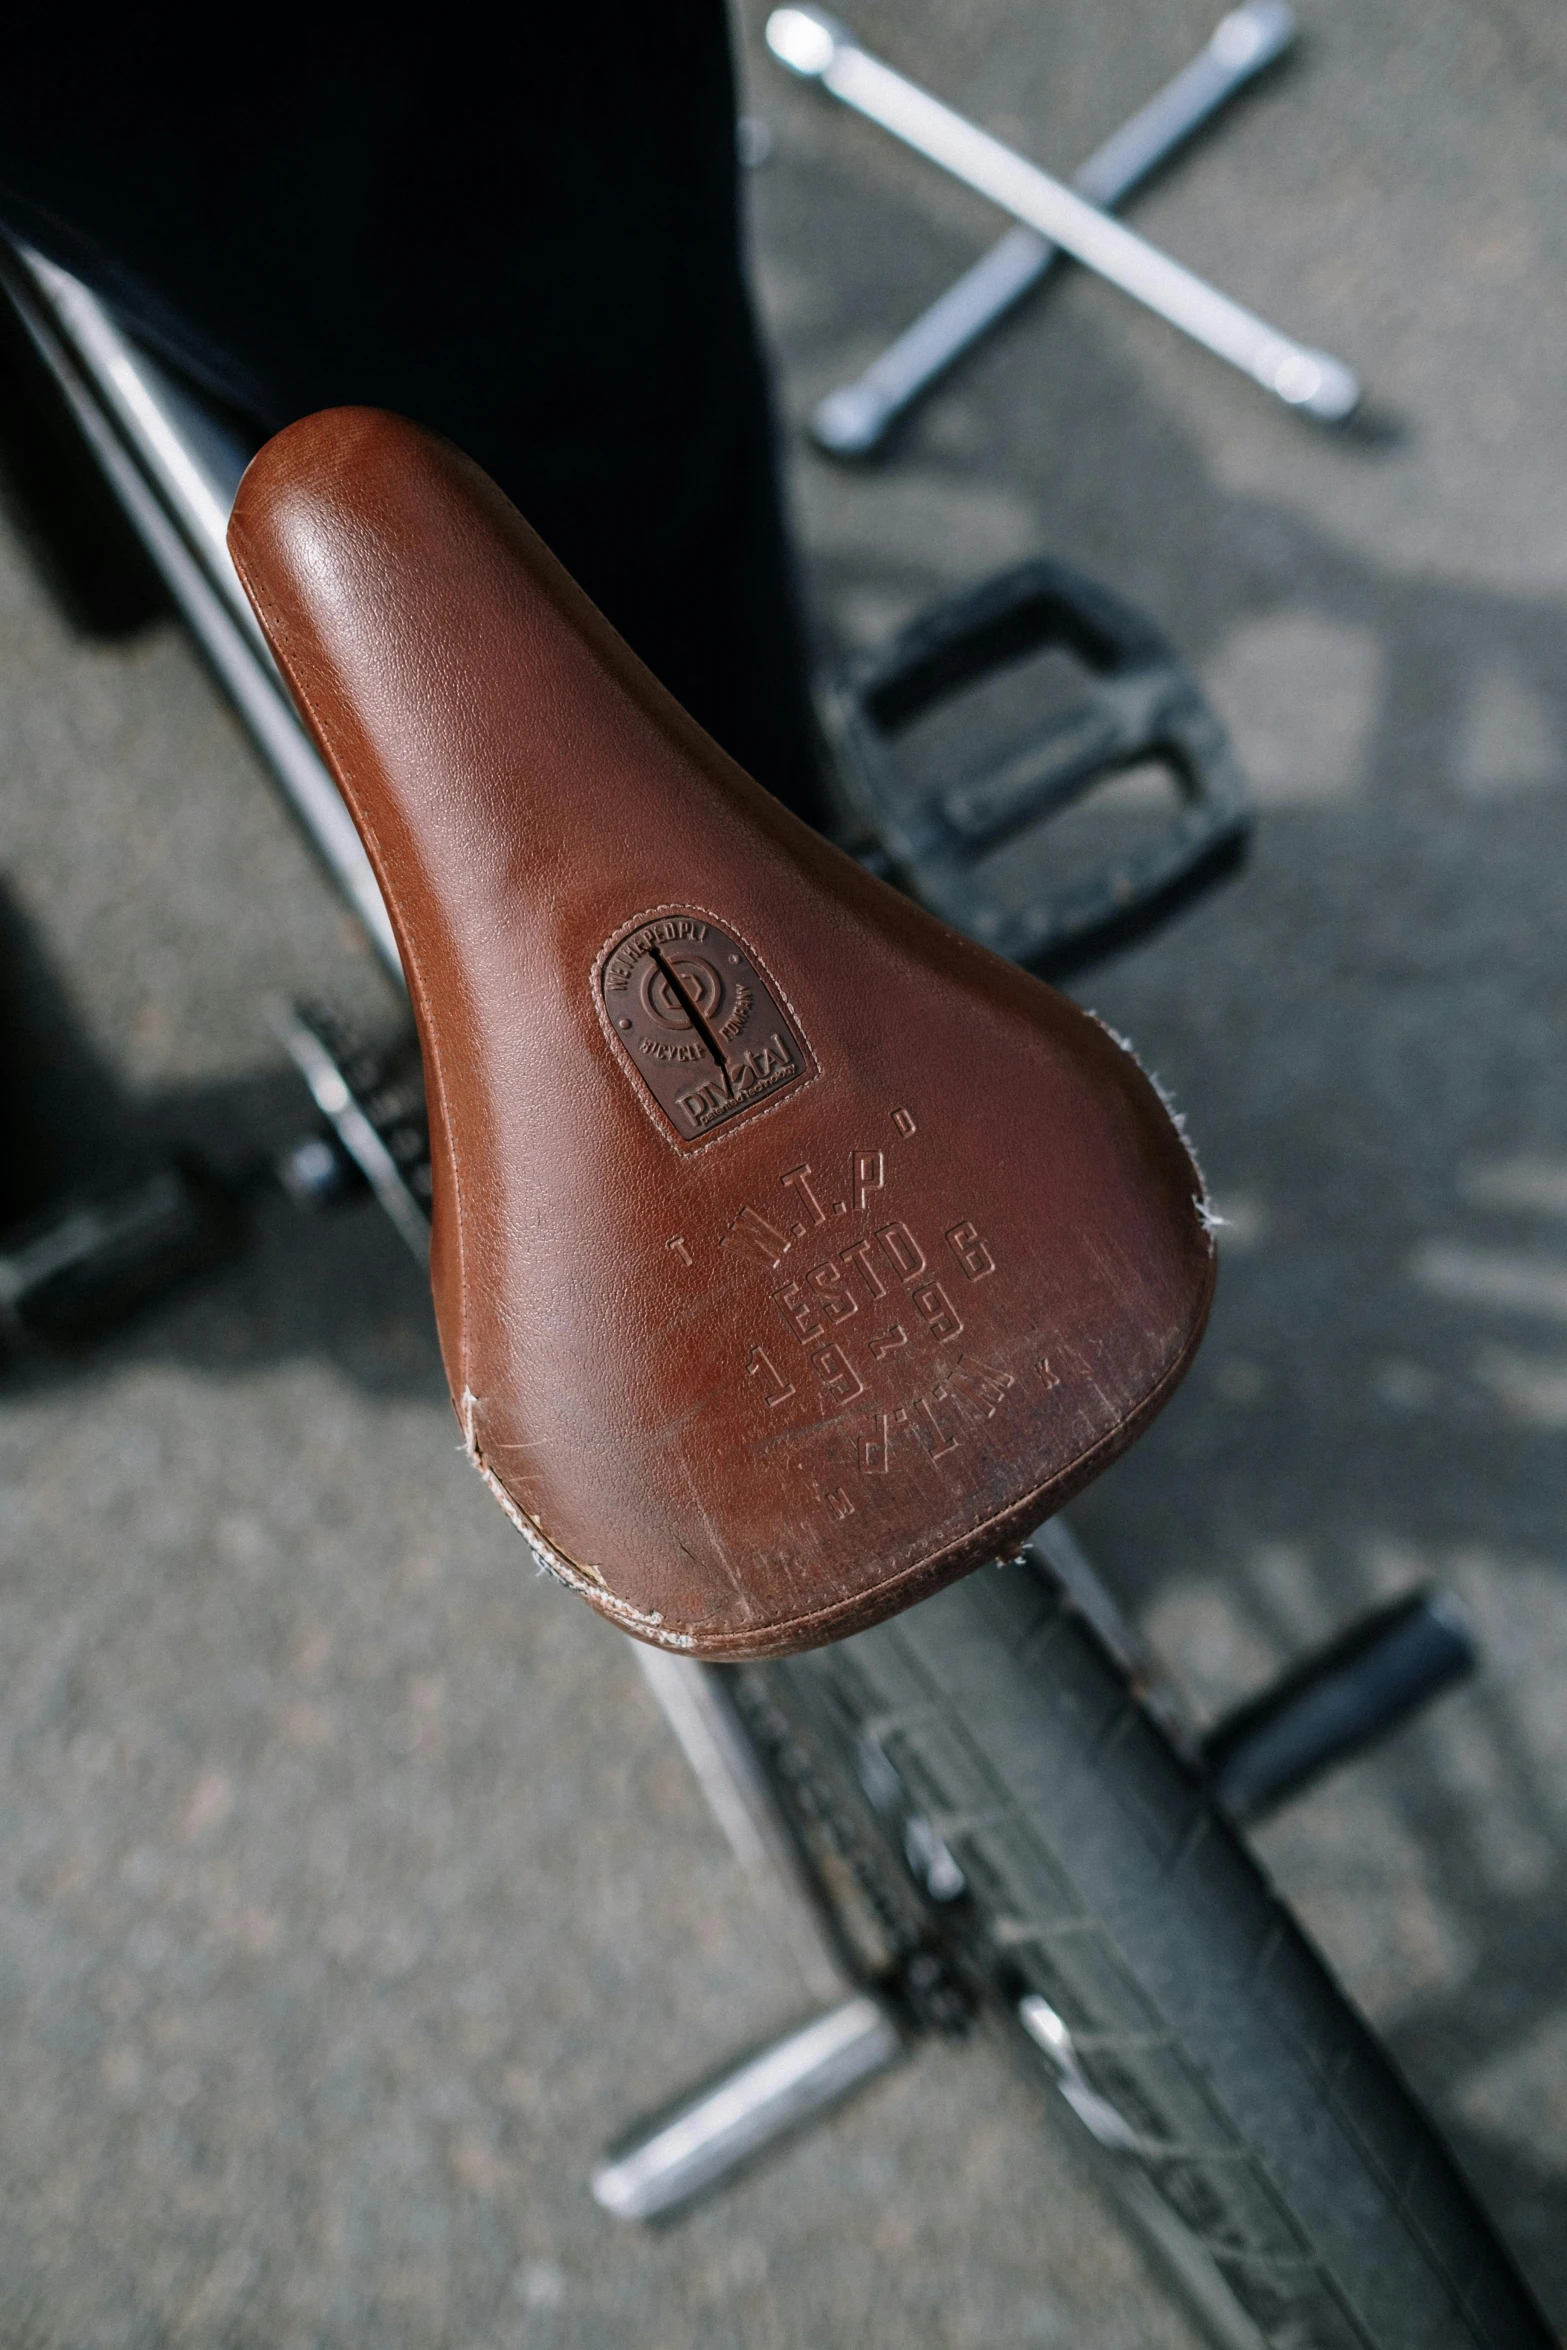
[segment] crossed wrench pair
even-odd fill
[[[1347,419],[1362,398],[1358,379],[1343,363],[1284,335],[1111,218],[1108,211],[1227,99],[1290,44],[1296,21],[1285,0],[1250,0],[1222,20],[1203,52],[1089,158],[1070,187],[1044,172],[867,52],[837,20],[814,6],[783,6],[768,18],[765,37],[775,55],[1011,213],[1019,223],[857,379],[828,395],[815,412],[811,426],[818,443],[839,455],[866,454],[925,387],[1049,269],[1058,250],[1066,252],[1256,380],[1287,404],[1328,423]]]

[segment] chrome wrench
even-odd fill
[[[890,132],[1247,375],[1288,405],[1324,421],[1341,422],[1360,403],[1359,380],[1342,362],[1284,335],[1134,233],[1068,186],[1047,174],[865,50],[836,19],[812,5],[775,9],[766,24],[767,43],[779,60],[803,78],[820,80],[834,96]]]
[[[881,353],[860,376],[830,392],[814,409],[810,429],[817,444],[835,456],[868,455],[924,391],[1049,272],[1058,248],[1032,227],[1012,228]],[[1236,94],[1290,47],[1298,23],[1287,0],[1249,0],[1223,18],[1200,53],[1092,154],[1071,182],[1078,195],[1103,209],[1112,209]]]

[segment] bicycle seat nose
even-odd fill
[[[1195,1167],[1152,1085],[1117,1039],[1062,996],[947,929],[804,826],[734,765],[643,668],[491,482],[455,449],[403,419],[342,409],[293,424],[256,457],[238,493],[229,543],[270,645],[359,826],[396,926],[423,1049],[433,1137],[433,1292],[452,1395],[471,1457],[540,1562],[631,1634],[699,1656],[729,1660],[806,1648],[879,1620],[1010,1547],[1116,1456],[1165,1401],[1191,1358],[1209,1308],[1214,1264]]]

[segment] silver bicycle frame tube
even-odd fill
[[[298,821],[399,985],[404,979],[395,937],[375,875],[337,787],[297,717],[227,552],[226,526],[246,456],[121,329],[86,286],[27,247],[13,246],[12,294],[35,349],[51,374],[117,501],[243,719]]]

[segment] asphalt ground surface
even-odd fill
[[[1194,661],[1231,726],[1261,810],[1248,874],[1080,988],[1175,1090],[1229,1222],[1212,1336],[1170,1413],[1073,1515],[1207,1717],[1371,1599],[1434,1578],[1466,1604],[1486,1656],[1480,1680],[1266,1831],[1264,1855],[1447,2129],[1560,2324],[1567,2320],[1567,1099],[1561,1042],[1567,1005],[1567,334],[1567,22],[1543,0],[1311,1],[1301,51],[1135,205],[1138,225],[1246,301],[1365,371],[1375,409],[1356,436],[1317,433],[1101,286],[1063,272],[860,474],[805,450],[803,416],[984,247],[995,216],[765,58],[748,9],[747,107],[772,140],[748,184],[814,615],[824,653],[875,643],[916,610],[1031,552],[1063,555],[1146,608]],[[13,1373],[0,1397],[0,2327],[37,2345],[1089,2344],[1140,2350],[1189,2338],[996,2050],[932,2050],[680,2227],[648,2235],[600,2216],[584,2186],[595,2150],[633,2114],[809,2004],[779,1918],[740,1878],[618,1636],[537,1578],[457,1451],[420,1278],[372,1212],[316,1225],[275,1204],[237,1265],[81,1360]],[[268,999],[308,993],[374,1021],[391,1001],[177,627],[94,634],[64,609],[13,505],[0,534],[0,931],[8,1011],[64,1177],[101,1169],[133,1143],[181,1136],[236,1166],[292,1131],[301,1100],[264,1023]],[[1212,16],[1189,0],[1025,9],[909,0],[856,15],[866,40],[1047,163],[1070,167],[1207,36]]]

